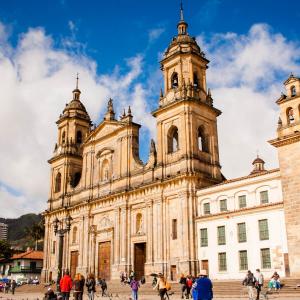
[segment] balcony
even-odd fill
[[[42,267],[35,267],[35,268],[28,266],[15,266],[10,269],[10,273],[41,273],[42,269]]]

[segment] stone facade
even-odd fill
[[[49,161],[51,168],[50,191],[47,210],[44,215],[46,225],[44,273],[45,280],[53,279],[57,276],[58,243],[54,234],[53,223],[56,218],[62,223],[68,214],[72,217],[71,231],[64,236],[63,269],[67,269],[85,274],[89,272],[112,279],[119,278],[120,272],[135,269],[139,276],[148,275],[153,272],[161,272],[175,278],[180,272],[196,274],[199,269],[195,236],[196,191],[202,187],[213,185],[222,181],[222,176],[220,170],[217,133],[217,118],[221,112],[214,107],[210,93],[206,87],[206,72],[208,61],[195,40],[187,32],[187,24],[182,18],[178,24],[178,35],[174,37],[161,62],[165,85],[158,102],[158,107],[153,113],[157,123],[157,144],[151,140],[148,163],[143,164],[139,158],[139,124],[134,123],[131,108],[124,112],[120,119],[116,119],[112,100],[108,100],[107,111],[103,120],[96,128],[92,128],[90,118],[80,99],[80,91],[77,86],[73,93],[73,98],[64,110],[58,121],[58,137],[53,156]]]
[[[288,245],[291,276],[300,276],[300,250],[299,246],[300,242],[300,224],[299,220],[300,210],[300,201],[299,197],[300,189],[300,171],[299,167],[300,159],[300,102],[300,79],[291,75],[285,82],[286,94],[282,94],[280,98],[276,101],[280,108],[280,115],[277,132],[278,134],[278,138],[269,142],[277,148],[281,173],[281,177],[284,201],[284,206]]]
[[[298,246],[300,237],[298,217],[300,206],[297,196],[299,192],[300,128],[299,114],[291,114],[290,105],[298,112],[300,80],[292,76],[286,83],[289,95],[280,97],[278,103],[282,109],[278,132],[278,139],[270,142],[279,149],[280,171],[269,172],[264,169],[264,162],[259,157],[253,162],[254,168],[250,176],[239,180],[239,191],[250,189],[253,197],[253,181],[277,182],[278,197],[275,204],[260,204],[238,211],[234,207],[230,213],[216,213],[209,217],[201,215],[201,201],[217,189],[228,189],[232,181],[224,182],[219,161],[217,118],[221,113],[213,104],[212,96],[206,84],[206,71],[209,62],[193,37],[187,33],[187,26],[181,10],[181,18],[178,24],[178,34],[172,40],[160,64],[164,79],[164,89],[159,96],[157,109],[151,114],[156,118],[157,142],[151,141],[148,163],[143,163],[139,158],[139,125],[133,121],[133,114],[130,107],[123,113],[120,119],[116,119],[112,100],[108,100],[107,109],[103,120],[95,129],[80,98],[82,93],[78,88],[78,82],[71,101],[67,105],[57,121],[58,137],[52,158],[48,161],[51,167],[48,207],[45,213],[45,233],[43,279],[47,281],[57,278],[58,246],[59,242],[54,230],[53,223],[58,223],[60,229],[64,229],[66,217],[72,216],[71,229],[65,233],[63,241],[63,270],[70,270],[73,276],[77,271],[85,275],[90,272],[107,279],[118,279],[121,271],[135,270],[138,276],[149,275],[153,272],[161,272],[174,281],[180,273],[195,274],[203,267],[202,261],[213,252],[204,254],[200,247],[199,230],[217,220],[230,225],[244,218],[257,222],[262,214],[269,215],[273,221],[285,217],[287,234],[288,254],[286,247],[285,230],[283,225],[279,230],[284,236],[281,242],[274,238],[269,244],[273,258],[272,265],[287,274],[283,266],[283,254],[285,266],[290,266],[291,275],[299,275],[300,250]],[[212,267],[218,259],[210,257]],[[268,177],[276,174],[276,180]],[[287,253],[291,261],[288,265]],[[230,275],[223,278],[236,277]]]

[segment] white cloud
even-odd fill
[[[0,47],[0,74],[1,90],[0,135],[2,143],[0,166],[0,182],[17,190],[21,196],[15,196],[5,189],[1,188],[0,202],[1,206],[0,216],[17,216],[24,212],[33,211],[38,212],[46,207],[49,184],[49,173],[50,167],[46,162],[51,156],[56,140],[57,130],[55,122],[62,111],[66,103],[70,101],[72,96],[71,92],[75,84],[75,73],[80,72],[80,87],[82,91],[82,99],[93,121],[98,120],[101,112],[111,95],[115,100],[118,115],[122,107],[131,104],[135,121],[141,120],[148,110],[144,97],[145,92],[142,86],[134,81],[141,72],[142,59],[140,55],[127,60],[128,71],[120,73],[117,66],[114,74],[103,74],[99,76],[96,73],[96,62],[81,54],[77,55],[68,50],[55,48],[52,38],[46,34],[42,28],[31,29],[22,35],[16,47],[10,53],[4,50],[12,47],[7,40],[7,33],[4,25],[0,23],[0,41],[5,47]],[[147,120],[145,126],[152,125]],[[5,210],[1,208],[5,205]]]
[[[288,41],[282,34],[272,32],[271,28],[265,24],[255,24],[250,29],[246,35],[239,35],[235,33],[216,34],[208,38],[202,35],[198,37],[198,42],[211,60],[207,83],[212,89],[215,106],[223,111],[218,123],[221,162],[225,176],[234,177],[246,175],[251,169],[251,163],[255,156],[257,150],[265,160],[269,169],[278,166],[276,149],[270,146],[266,141],[276,137],[276,127],[280,109],[274,104],[283,89],[283,82],[291,71],[299,74],[300,43]]]
[[[148,36],[149,40],[150,43],[155,41],[156,40],[165,32],[165,28],[161,27],[157,27],[159,28],[156,28],[149,30]]]

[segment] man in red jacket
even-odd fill
[[[64,275],[61,279],[60,282],[60,288],[61,294],[63,298],[63,300],[69,300],[70,292],[72,288],[72,280],[70,276],[68,271],[66,271]]]

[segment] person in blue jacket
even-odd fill
[[[194,288],[197,292],[197,300],[212,300],[213,298],[213,289],[212,291],[213,286],[211,280],[208,278],[206,270],[202,270],[199,275],[199,277],[196,282],[196,286]]]

